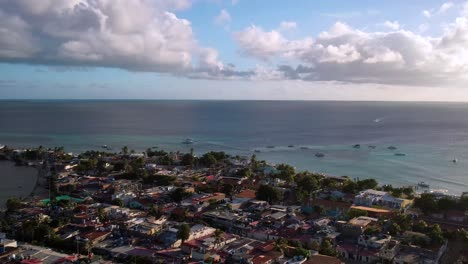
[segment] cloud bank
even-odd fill
[[[193,66],[193,62],[206,48],[199,47],[195,38],[189,21],[176,16],[173,12],[190,7],[191,0],[178,0],[170,1],[158,0],[154,1],[148,0],[61,0],[0,0],[0,60],[4,62],[20,62],[41,64],[87,66],[115,67],[135,71],[176,72],[190,71]]]
[[[260,27],[253,25],[233,34],[241,54],[264,61],[272,62],[281,60],[288,62],[279,65],[276,70],[282,73],[283,78],[310,81],[337,81],[355,83],[371,83],[401,85],[422,85],[426,86],[467,84],[468,67],[468,18],[460,16],[447,26],[443,34],[438,37],[428,37],[408,30],[402,29],[397,21],[384,23],[390,31],[370,32],[356,29],[342,22],[337,22],[326,31],[321,32],[318,36],[292,40],[285,38],[279,30],[265,30]],[[273,78],[278,78],[277,72]]]
[[[217,49],[200,46],[193,32],[191,22],[176,15],[177,11],[191,8],[191,0],[20,0],[0,0],[0,62],[6,62],[50,65],[119,68],[131,71],[144,71],[173,74],[179,76],[198,79],[273,80],[334,81],[350,83],[371,83],[378,84],[427,86],[467,84],[468,68],[468,4],[461,6],[459,15],[439,36],[431,37],[421,34],[428,29],[425,23],[418,33],[406,29],[397,21],[386,21],[380,24],[386,30],[378,31],[361,30],[339,21],[319,34],[296,39],[288,38],[288,31],[294,31],[297,27],[296,21],[282,21],[276,29],[267,30],[255,24],[231,33],[241,55],[252,59],[256,65],[248,69],[237,69],[235,65],[221,62]],[[455,9],[455,4],[448,2],[435,9],[422,12],[427,17],[445,14]],[[223,8],[215,19],[216,24],[225,24],[231,22],[231,15]]]

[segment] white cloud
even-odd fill
[[[280,23],[279,30],[284,31],[292,30],[297,28],[297,23],[292,21],[283,21]]]
[[[231,22],[231,17],[228,11],[224,9],[222,9],[218,15],[214,18],[214,22],[219,25],[225,25]]]
[[[430,18],[432,15],[431,11],[427,10],[423,10],[422,13],[422,15],[428,18]]]
[[[394,30],[398,30],[400,27],[400,25],[398,21],[386,21],[383,23],[383,27],[384,26],[390,29]]]
[[[203,48],[198,46],[189,21],[176,16],[172,11],[190,8],[191,0],[176,0],[172,1],[158,0],[141,0],[137,1],[119,0],[5,0],[0,2],[0,61],[17,62],[57,65],[94,66],[113,67],[139,71],[178,72],[191,70],[193,57],[198,55],[198,50]]]
[[[446,12],[454,6],[454,3],[452,2],[445,2],[447,3],[443,3],[440,7],[438,11],[439,14],[442,14]]]
[[[265,60],[269,58],[285,51],[286,40],[283,37],[279,31],[274,30],[267,32],[261,28],[253,25],[244,30],[239,32],[234,33],[234,37],[239,44],[243,53],[251,56]]]
[[[287,79],[298,79],[316,81],[338,81],[360,83],[373,83],[407,85],[433,85],[467,83],[468,63],[468,18],[459,18],[451,24],[445,33],[438,38],[426,37],[410,31],[400,29],[396,29],[390,32],[368,32],[355,29],[344,23],[340,22],[335,23],[329,30],[322,32],[315,38],[310,37],[302,39],[292,40],[286,39],[278,30],[266,31],[256,26],[252,26],[240,32],[236,32],[235,38],[242,53],[264,60],[275,61],[281,57],[281,66],[277,69],[282,72]]]

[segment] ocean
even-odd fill
[[[196,153],[203,153],[210,150],[227,152],[231,154],[249,156],[255,153],[258,158],[274,163],[288,163],[300,170],[307,170],[337,176],[347,175],[352,178],[376,178],[381,184],[414,185],[422,181],[430,184],[432,188],[445,188],[455,195],[468,190],[468,104],[462,103],[371,102],[294,101],[172,101],[130,100],[126,101],[74,100],[45,101],[0,101],[0,144],[16,147],[35,147],[41,145],[48,147],[63,146],[70,152],[78,152],[90,149],[101,149],[101,145],[107,145],[117,152],[125,145],[137,151],[156,146],[162,149],[174,151],[188,151],[193,147]],[[181,144],[187,137],[195,140],[192,145]],[[315,157],[316,152],[324,153],[324,158]],[[397,150],[389,150],[388,146],[395,146]],[[360,144],[361,148],[353,148],[354,144]],[[395,156],[401,152],[406,156]]]

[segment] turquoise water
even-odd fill
[[[90,149],[100,149],[100,145],[108,145],[118,152],[124,144],[138,151],[154,146],[173,151],[189,151],[192,146],[197,154],[212,150],[228,152],[234,154],[250,156],[257,150],[262,151],[255,154],[261,159],[276,163],[290,163],[300,170],[306,170],[335,175],[347,175],[353,178],[376,178],[379,182],[397,185],[413,185],[421,181],[429,183],[431,187],[449,189],[453,194],[468,191],[468,105],[456,103],[305,102],[228,101],[2,101],[0,105],[0,143],[18,147],[43,146],[64,146],[67,151],[78,152]],[[180,144],[186,138],[193,138],[195,143],[191,145]],[[314,157],[317,152],[325,153],[325,158]],[[386,148],[391,145],[398,147],[393,151]],[[362,144],[360,149],[353,148],[353,144]],[[407,154],[405,156],[394,156],[395,152]],[[375,145],[376,149],[369,149],[367,145]],[[457,163],[450,162],[455,158],[459,159]],[[272,144],[276,148],[266,148]]]

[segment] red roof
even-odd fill
[[[309,258],[310,259],[303,264],[340,264],[342,263],[341,260],[335,257],[328,256],[324,255],[316,254],[318,255],[313,255]]]
[[[241,198],[247,198],[254,199],[256,196],[256,191],[254,190],[248,189],[244,189],[246,190],[242,190],[238,195],[237,193],[236,197]]]

